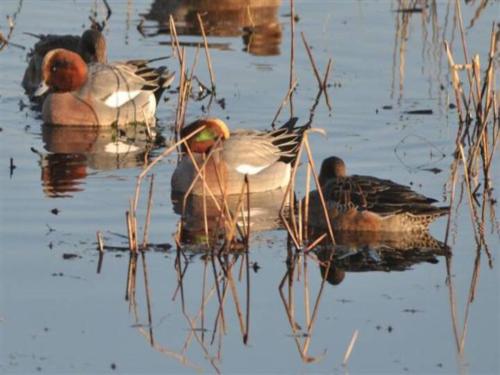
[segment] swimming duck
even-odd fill
[[[42,80],[34,95],[38,96],[45,94],[50,88],[50,93],[43,102],[42,115],[43,121],[48,124],[72,126],[99,126],[126,125],[132,123],[154,123],[154,117],[158,101],[163,91],[172,81],[174,77],[165,67],[153,68],[146,65],[154,60],[137,60],[107,64],[97,63],[87,64],[79,54],[65,49],[55,49],[47,52],[42,63]]]
[[[334,230],[341,231],[369,231],[392,232],[407,232],[427,230],[430,223],[439,217],[449,213],[449,207],[440,207],[433,205],[436,200],[417,193],[409,187],[391,181],[369,176],[354,175],[348,176],[346,172],[346,166],[342,159],[333,156],[324,160],[321,167],[319,180],[327,205],[330,222]],[[310,196],[310,224],[314,226],[325,226],[325,222],[318,192],[314,190]]]
[[[28,34],[40,38],[28,55],[29,62],[24,74],[22,85],[30,99],[36,99],[33,95],[36,90],[40,85],[42,73],[42,61],[47,52],[59,48],[63,48],[79,54],[86,63],[107,63],[106,41],[104,36],[100,31],[93,29],[87,29],[81,36],[73,35],[40,35]]]
[[[292,163],[295,161],[306,126],[295,127],[296,118],[292,119],[280,128],[272,131],[237,130],[230,133],[226,124],[218,118],[203,118],[193,122],[181,131],[181,137],[185,137],[204,126],[204,129],[188,140],[188,146],[194,157],[198,166],[203,165],[205,158],[210,155],[205,167],[205,181],[214,195],[229,195],[241,193],[245,175],[248,176],[250,193],[263,192],[286,188],[290,180]],[[173,174],[171,183],[173,192],[185,194],[196,178],[191,194],[203,195],[203,183],[201,178],[197,178],[198,173],[189,156],[185,152]]]

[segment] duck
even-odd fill
[[[292,118],[280,128],[274,130],[264,131],[241,129],[230,132],[226,123],[218,118],[202,118],[196,120],[182,129],[180,134],[183,139],[198,130],[198,133],[186,141],[187,145],[183,146],[181,158],[172,176],[171,183],[172,193],[183,194],[188,193],[198,195],[209,194],[193,163],[188,151],[192,152],[193,158],[198,166],[202,166],[205,161],[205,181],[212,194],[216,196],[241,194],[246,175],[250,193],[259,193],[287,188],[291,178],[292,165],[296,159],[302,138],[308,126],[295,127],[298,118]]]
[[[342,159],[334,155],[325,159],[322,163],[320,171],[319,182],[327,207],[329,220],[334,231],[375,232],[411,232],[426,231],[434,220],[449,213],[449,206],[435,206],[436,200],[425,196],[414,191],[409,187],[389,180],[370,176],[358,175],[347,175],[346,165]],[[309,197],[309,224],[314,227],[325,227],[326,223],[318,191],[312,191]]]
[[[98,62],[87,64],[79,54],[63,48],[57,48],[46,53],[42,62],[41,77],[41,83],[33,95],[40,96],[49,93],[43,102],[42,111],[42,118],[45,124],[69,126],[122,126],[134,123],[154,124],[157,104],[164,90],[170,85],[174,78],[174,74],[169,72],[166,67],[151,68],[148,64],[159,59],[143,60],[135,60],[103,64]]]
[[[30,99],[36,102],[37,98],[34,94],[41,82],[43,59],[47,52],[59,48],[63,48],[79,54],[86,63],[107,63],[107,53],[106,40],[103,34],[99,31],[95,29],[88,29],[83,32],[81,36],[75,35],[56,35],[50,34],[46,35],[28,34],[40,39],[28,54],[29,61],[22,80],[22,86]]]

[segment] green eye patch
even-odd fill
[[[195,136],[195,140],[199,142],[215,140],[216,136],[215,135],[212,131],[211,129],[206,129],[202,131]]]

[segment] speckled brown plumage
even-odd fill
[[[324,159],[320,174],[320,182],[324,196],[328,206],[330,219],[334,227],[340,230],[379,231],[406,231],[425,230],[433,220],[449,212],[449,207],[443,207],[435,206],[436,200],[425,196],[414,191],[409,187],[391,181],[370,176],[354,175],[348,176],[343,160],[335,156]]]

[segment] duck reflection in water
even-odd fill
[[[183,194],[172,193],[172,202],[175,213],[182,215],[182,224],[181,241],[185,244],[190,244],[198,246],[209,242],[213,244],[224,237],[225,231],[232,229],[228,220],[223,218],[221,211],[230,212],[232,217],[237,217],[236,224],[245,230],[249,225],[250,233],[282,229],[282,225],[280,217],[280,211],[285,194],[284,190],[278,189],[272,191],[250,194],[221,196],[215,197],[195,195],[188,195],[185,199]]]
[[[136,167],[143,164],[148,152],[153,145],[148,139],[146,129],[139,126],[122,129],[106,129],[94,127],[71,127],[42,125],[42,137],[47,154],[42,155],[41,164],[41,176],[43,191],[49,197],[71,197],[74,193],[84,190],[83,184],[90,171],[103,171],[126,168]]]
[[[386,272],[411,270],[413,266],[422,263],[429,263],[434,264],[438,263],[438,258],[451,255],[449,247],[436,239],[427,231],[417,232],[402,233],[359,232],[339,232],[335,231],[336,246],[326,242],[317,247],[314,251],[319,261],[321,277],[334,286],[344,281],[347,272],[359,272],[382,271]]]
[[[176,30],[179,35],[201,35],[197,17],[198,12],[202,17],[207,36],[233,37],[241,35],[245,46],[243,50],[254,55],[266,56],[279,55],[282,36],[281,25],[278,21],[278,11],[282,0],[220,0],[216,1],[206,0],[155,0],[152,5],[150,11],[144,15],[145,19],[155,21],[159,24],[157,33],[147,35],[156,35],[160,33],[170,33],[169,26],[169,16],[172,15],[176,24]]]
[[[449,207],[434,205],[437,201],[413,191],[409,187],[390,181],[371,176],[347,175],[345,162],[336,156],[332,156],[323,160],[319,178],[328,214],[329,223],[334,232],[335,245],[320,245],[316,251],[321,264],[321,273],[333,284],[337,284],[345,278],[341,270],[349,272],[407,270],[414,264],[422,262],[438,263],[436,257],[448,254],[449,250],[444,244],[432,237],[428,230],[430,223],[449,212]],[[309,229],[316,237],[324,233],[327,225],[317,190],[309,194]],[[332,271],[332,275],[326,272],[327,268]]]

